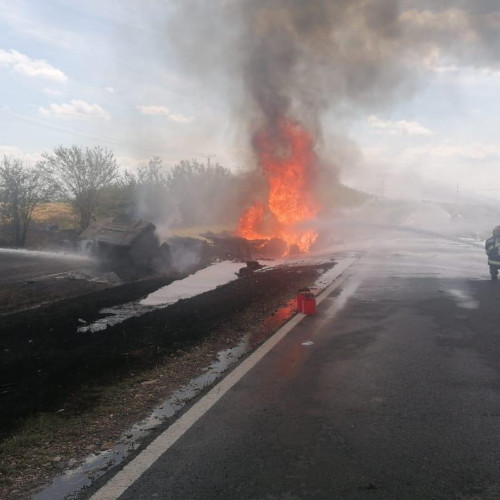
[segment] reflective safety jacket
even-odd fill
[[[500,238],[491,237],[485,241],[485,249],[488,256],[488,264],[491,265],[500,266]]]

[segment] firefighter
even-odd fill
[[[485,249],[488,256],[488,263],[490,270],[491,279],[496,281],[500,265],[500,226],[496,226],[493,230],[492,236],[486,240],[485,245]]]

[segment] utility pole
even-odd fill
[[[211,164],[210,163],[211,158],[215,158],[217,156],[214,154],[210,154],[212,155],[204,155],[205,159],[206,157],[207,163],[208,168],[210,168]]]

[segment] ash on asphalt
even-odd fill
[[[92,321],[98,318],[100,309],[139,299],[156,288],[173,281],[166,278],[158,278],[132,283],[43,306],[38,308],[1,317],[0,360],[0,435],[7,436],[25,416],[41,411],[57,411],[67,397],[75,394],[81,384],[101,384],[130,372],[153,364],[176,349],[194,344],[204,337],[229,329],[237,330],[243,335],[246,329],[245,318],[251,318],[256,311],[260,317],[271,316],[278,307],[294,296],[298,288],[313,283],[320,273],[333,266],[331,262],[321,264],[278,267],[237,280],[209,292],[176,303],[164,309],[157,310],[96,333],[77,333],[80,320]]]

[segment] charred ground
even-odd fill
[[[77,392],[79,386],[96,384],[151,365],[180,347],[191,345],[210,335],[228,328],[243,334],[248,327],[246,321],[250,315],[269,316],[302,286],[311,284],[319,273],[332,264],[314,266],[280,267],[239,279],[215,290],[149,313],[96,333],[78,333],[77,329],[83,322],[98,319],[102,308],[137,300],[152,291],[172,281],[173,277],[156,277],[59,301],[33,309],[5,315],[1,319],[0,377],[2,381],[1,394],[1,431],[5,438],[25,416],[42,411],[58,411],[66,398]]]

